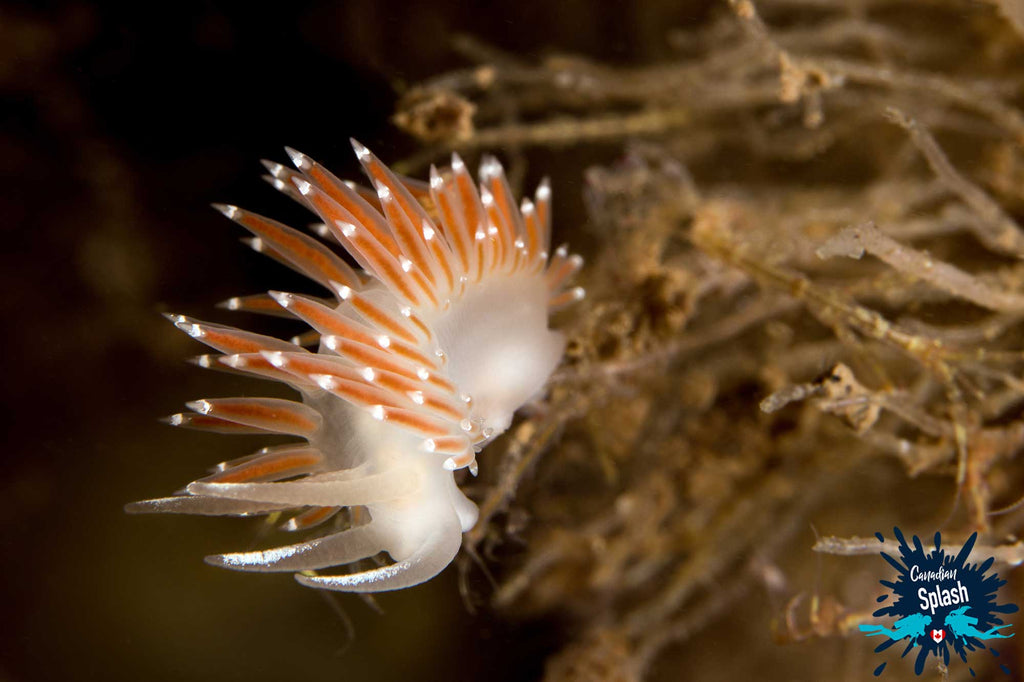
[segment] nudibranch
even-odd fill
[[[255,454],[226,462],[176,495],[129,504],[128,511],[228,515],[284,514],[283,531],[317,530],[314,539],[276,548],[206,557],[210,564],[245,571],[290,571],[306,586],[353,592],[375,592],[409,587],[434,577],[455,558],[463,534],[477,523],[478,507],[459,490],[454,471],[465,468],[476,475],[476,452],[510,425],[515,410],[540,393],[564,352],[564,336],[548,327],[549,313],[583,297],[583,290],[568,285],[583,261],[562,247],[549,254],[551,194],[547,181],[517,207],[501,164],[493,157],[483,158],[476,187],[463,161],[454,154],[450,168],[431,168],[429,184],[396,175],[355,140],[352,145],[375,192],[340,180],[304,154],[287,149],[296,170],[267,161],[267,180],[320,217],[314,231],[325,241],[232,205],[216,207],[253,234],[250,245],[312,279],[332,294],[329,299],[276,291],[228,300],[226,309],[292,315],[312,329],[289,341],[176,315],[167,316],[181,330],[220,353],[198,357],[199,366],[227,369],[286,383],[301,394],[302,402],[271,398],[211,398],[187,403],[192,412],[170,416],[169,423],[213,432],[289,434],[302,441],[262,449]],[[332,576],[315,572],[375,557],[375,567]],[[324,242],[329,238],[342,247],[356,267]]]

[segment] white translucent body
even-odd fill
[[[451,562],[461,544],[461,534],[476,524],[478,509],[455,484],[454,473],[423,452],[422,440],[330,395],[321,393],[308,396],[306,401],[328,416],[323,434],[311,442],[341,466],[358,467],[361,475],[406,472],[416,481],[403,496],[365,504],[372,519],[370,529],[379,547],[400,563],[419,558],[417,563],[404,569],[399,582],[394,571],[377,573],[359,582],[346,575],[329,584],[352,591],[379,590],[378,581],[390,578],[390,589],[415,584],[433,576]],[[463,394],[471,398],[473,420],[479,420],[492,438],[507,429],[516,410],[543,387],[561,357],[564,346],[563,336],[547,328],[547,291],[540,276],[496,277],[471,290],[430,322],[447,360],[447,373]],[[349,503],[340,493],[332,503],[342,507]],[[296,491],[293,503],[303,504],[302,491]],[[302,583],[318,584],[322,579],[299,578]]]
[[[469,290],[451,309],[432,322],[448,361],[448,374],[463,393],[471,396],[474,416],[483,420],[484,427],[497,435],[508,428],[514,412],[541,389],[561,358],[565,345],[563,335],[548,329],[547,291],[542,276],[525,274],[508,277],[494,277]]]

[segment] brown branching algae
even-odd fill
[[[762,661],[786,655],[756,647],[770,627],[778,644],[791,644],[808,679],[862,679],[874,667],[856,627],[871,620],[881,567],[843,557],[878,552],[878,542],[855,538],[902,523],[961,542],[974,531],[1018,591],[1024,480],[1019,454],[1024,444],[1024,268],[1024,116],[1021,112],[1024,65],[1019,3],[977,5],[789,0],[759,4],[736,0],[714,10],[705,25],[670,35],[679,56],[662,64],[625,68],[562,55],[535,65],[469,41],[460,46],[481,65],[426,82],[409,91],[394,121],[428,146],[404,165],[416,169],[451,148],[467,152],[503,143],[523,166],[532,149],[624,148],[618,159],[586,171],[586,232],[593,244],[586,305],[569,315],[569,362],[556,374],[547,404],[510,431],[501,461],[482,476],[480,523],[467,535],[464,576],[484,568],[496,575],[493,595],[479,595],[511,618],[560,616],[569,634],[546,666],[548,680],[674,679],[679,667],[714,671],[700,679],[770,679]],[[925,670],[926,677],[963,679],[968,670],[953,664]],[[1020,670],[1020,648],[1009,646],[1010,667]],[[979,661],[986,674],[999,673],[994,662]]]

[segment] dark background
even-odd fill
[[[259,180],[259,158],[284,159],[282,145],[296,146],[349,178],[358,174],[347,140],[354,135],[386,160],[395,160],[417,148],[388,123],[401,87],[465,63],[449,46],[460,32],[528,59],[541,58],[550,47],[614,62],[645,62],[664,52],[664,34],[697,10],[659,3],[638,9],[623,3],[525,1],[469,4],[361,1],[272,3],[273,11],[255,10],[255,3],[7,3],[0,8],[0,135],[3,340],[3,456],[0,460],[0,549],[4,564],[0,596],[7,634],[0,639],[0,680],[186,680],[537,679],[557,623],[511,623],[464,608],[452,570],[424,587],[379,597],[380,614],[350,595],[331,603],[285,576],[242,575],[208,567],[200,560],[207,553],[241,549],[257,540],[259,521],[125,516],[125,502],[168,494],[218,461],[248,453],[263,443],[169,429],[156,421],[189,400],[209,396],[265,393],[262,385],[189,367],[184,360],[204,350],[160,317],[167,310],[225,322],[236,320],[213,304],[228,297],[267,290],[309,288],[300,278],[238,244],[241,231],[206,206],[213,201],[236,203],[301,225],[303,214]],[[579,204],[579,187],[568,182],[563,207]]]

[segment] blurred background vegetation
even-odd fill
[[[866,538],[893,527],[958,544],[975,530],[1008,583],[1000,598],[1022,603],[1021,548],[1024,424],[1024,234],[1024,8],[1011,0],[684,2],[382,3],[360,1],[286,3],[267,11],[215,3],[6,3],[0,9],[1,152],[6,383],[0,485],[0,538],[7,637],[0,639],[0,680],[607,680],[864,679],[886,657],[854,630],[869,617],[887,570]],[[587,301],[557,320],[571,337],[567,363],[554,377],[550,395],[481,456],[481,478],[466,484],[485,512],[456,565],[430,584],[366,601],[299,588],[289,576],[241,575],[205,566],[202,555],[271,541],[259,520],[127,517],[123,503],[169,493],[211,466],[266,443],[171,430],[155,420],[194,398],[267,393],[264,385],[183,364],[202,349],[157,314],[168,311],[234,323],[217,301],[266,289],[307,290],[303,279],[237,243],[241,233],[206,205],[232,202],[301,226],[310,218],[259,181],[259,158],[283,159],[286,144],[307,152],[343,177],[358,178],[350,135],[415,177],[456,148],[474,164],[479,151],[496,151],[521,190],[552,176],[556,237],[586,255]],[[1024,668],[1019,636],[999,646],[1016,679]],[[948,673],[930,665],[925,679],[968,679],[967,667],[954,660]],[[989,655],[970,660],[980,678],[1001,676]],[[912,679],[908,661],[890,662],[883,679]],[[246,327],[291,334],[287,324],[245,318]]]

